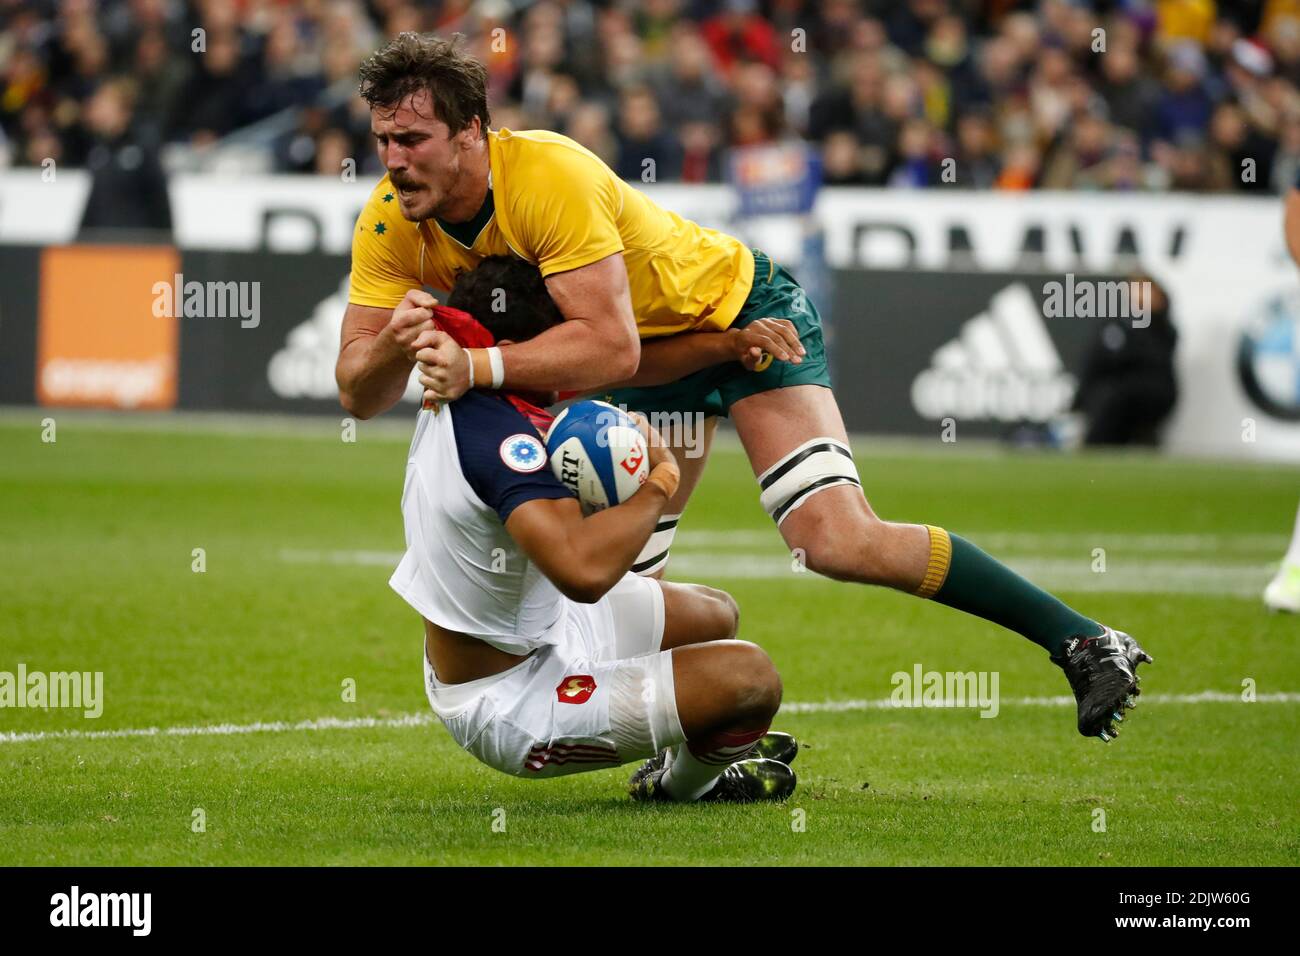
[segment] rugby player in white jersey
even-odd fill
[[[542,437],[554,397],[472,389],[454,402],[420,411],[409,455],[402,501],[407,551],[389,583],[424,619],[426,693],[433,709],[462,748],[496,770],[530,779],[644,762],[629,784],[634,799],[743,802],[787,798],[795,787],[793,738],[767,732],[781,699],[781,681],[769,656],[754,644],[735,639],[739,611],[729,594],[700,585],[662,582],[629,572],[676,489],[679,473],[672,454],[644,422],[652,470],[646,483],[624,503],[584,518],[576,497],[552,474]],[[492,344],[492,336],[457,305],[478,309],[495,293],[504,310],[492,313],[498,341],[520,341],[563,321],[535,267],[495,257],[462,278],[434,319],[441,330],[468,345]]]

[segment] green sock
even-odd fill
[[[963,538],[928,525],[931,537],[931,559],[926,578],[917,594],[996,623],[1019,633],[1057,656],[1068,639],[1075,636],[1097,636],[1105,630],[1100,624],[1078,613],[1058,599],[1025,579]]]

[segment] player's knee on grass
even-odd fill
[[[688,739],[723,730],[738,730],[767,726],[779,708],[782,692],[781,679],[770,657],[758,646],[746,641],[729,641],[683,647],[673,650],[674,670],[680,723]]]
[[[728,689],[734,696],[734,712],[737,720],[746,725],[769,725],[779,708],[782,694],[782,685],[780,677],[772,660],[763,649],[749,642],[737,641],[731,664],[731,678]]]

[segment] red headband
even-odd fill
[[[435,325],[464,348],[488,348],[493,346],[496,340],[492,332],[470,314],[461,310],[436,304],[433,308]],[[546,434],[555,417],[547,411],[510,392],[502,390],[500,394],[530,420],[540,433]]]

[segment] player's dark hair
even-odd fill
[[[487,72],[485,66],[462,49],[463,34],[455,33],[449,41],[431,34],[419,34],[408,31],[399,34],[361,63],[359,93],[369,106],[395,110],[405,97],[420,90],[426,90],[430,93],[434,114],[438,120],[446,124],[452,136],[465,129],[474,117],[479,117],[482,135],[486,137],[490,121],[487,99]]]
[[[447,305],[470,314],[493,333],[497,340],[525,341],[560,323],[564,319],[548,292],[545,281],[537,267],[511,256],[494,256],[483,259],[474,270],[461,274],[449,294]]]

